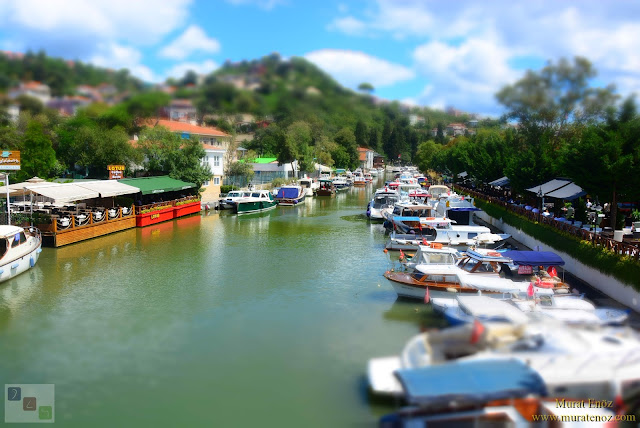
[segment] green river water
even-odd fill
[[[381,275],[389,267],[382,225],[369,223],[363,215],[373,188],[354,188],[334,198],[311,198],[299,207],[279,207],[271,212],[241,216],[213,212],[139,229],[134,229],[57,249],[45,248],[35,268],[0,286],[0,377],[4,383],[55,384],[55,424],[61,426],[94,427],[149,426],[159,427],[216,426],[357,427],[375,425],[379,416],[394,409],[388,405],[371,403],[367,395],[365,373],[368,358],[395,354],[421,327],[443,323],[430,309],[419,302],[397,301],[392,287]]]

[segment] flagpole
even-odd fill
[[[5,181],[7,200],[7,225],[11,225],[10,209],[9,184],[9,174],[8,171],[5,175]]]

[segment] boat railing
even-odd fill
[[[38,228],[44,232],[53,233],[80,228],[112,221],[118,220],[131,215],[135,211],[133,206],[115,207],[110,208],[98,207],[87,209],[76,210],[75,212],[62,210],[56,211],[48,216],[48,222],[37,223]]]

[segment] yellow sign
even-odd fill
[[[124,178],[123,176],[125,168],[125,166],[123,165],[108,165],[107,168],[109,172],[109,179],[120,179]]]
[[[20,151],[5,151],[0,151],[0,170],[20,170]]]

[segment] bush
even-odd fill
[[[226,194],[230,192],[233,188],[235,186],[229,185],[221,185],[220,188],[220,192],[224,194]]]

